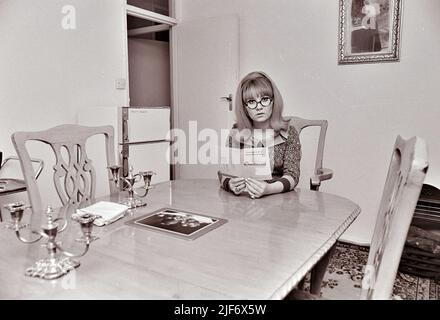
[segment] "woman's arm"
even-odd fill
[[[291,186],[296,185],[295,180],[289,175],[285,175],[280,178],[271,180],[269,182],[265,181],[260,181],[253,179],[249,178],[245,180],[247,188],[252,198],[259,198],[265,195],[280,193],[289,191],[293,189]]]
[[[289,174],[286,174],[279,178],[271,180],[268,184],[266,195],[268,195],[278,193],[287,192],[293,190],[297,183],[293,176]]]
[[[217,172],[220,184],[220,185],[223,189],[227,191],[231,191],[229,183],[230,183],[231,178],[233,178],[232,176],[225,174],[220,171]],[[228,140],[226,144],[230,149],[232,145],[232,140],[231,133],[228,137]]]
[[[286,148],[284,153],[283,170],[283,176],[279,179],[283,184],[284,188],[284,192],[293,190],[299,182],[300,172],[301,149],[301,145],[299,140],[299,136],[296,130],[293,126],[289,126],[289,134],[288,138],[286,142]],[[288,180],[290,185],[287,185],[287,183],[284,179]]]
[[[222,171],[219,171],[217,172],[220,184],[221,187],[227,191],[230,191],[230,188],[229,183],[232,177],[233,176],[230,176],[221,172]]]
[[[237,195],[241,194],[245,189],[246,187],[245,180],[244,178],[236,177],[227,174],[221,173],[223,172],[218,171],[218,175],[221,187],[225,190],[229,192],[231,192]]]

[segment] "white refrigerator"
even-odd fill
[[[156,173],[151,180],[153,185],[165,181],[169,181],[171,177],[170,154],[170,141],[167,136],[171,127],[170,125],[171,121],[170,107],[163,106],[149,107],[119,107],[115,108],[103,107],[88,108],[80,111],[78,115],[78,124],[90,126],[111,125],[115,128],[115,152],[118,164],[122,165],[124,176],[128,173],[129,166],[133,166],[133,173],[150,170]],[[92,138],[87,144],[87,152],[95,167],[97,179],[97,195],[108,193],[108,185],[106,177],[105,165],[106,161],[104,149],[104,138]]]

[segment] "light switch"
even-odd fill
[[[121,90],[127,89],[126,88],[126,79],[124,78],[118,78],[115,83],[116,89]]]

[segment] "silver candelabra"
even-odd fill
[[[128,191],[128,198],[122,200],[121,203],[127,206],[131,209],[138,207],[145,206],[146,202],[139,198],[145,198],[152,186],[150,186],[152,178],[156,173],[152,171],[141,171],[137,174],[133,174],[133,168],[131,165],[129,168],[129,172],[127,177],[120,176],[121,166],[114,165],[109,167],[108,168],[112,175],[112,180],[119,189],[123,191],[126,190]],[[145,184],[137,189],[142,189],[144,192],[140,193],[135,190],[135,184],[141,181],[142,179]],[[138,197],[140,197],[136,199],[135,195]]]
[[[44,239],[45,243],[42,245],[47,248],[48,257],[37,261],[30,267],[26,269],[25,274],[31,277],[36,277],[50,280],[58,278],[66,274],[75,268],[79,267],[80,262],[73,259],[84,256],[88,252],[90,244],[96,238],[92,235],[93,221],[100,216],[88,214],[80,214],[72,215],[72,218],[80,224],[83,236],[75,241],[86,243],[83,251],[78,254],[70,253],[62,248],[56,238],[61,233],[66,229],[68,223],[66,219],[62,218],[53,218],[53,209],[49,205],[45,213],[46,217],[46,222],[39,231],[30,230],[30,233],[35,236],[35,239],[25,239],[21,233],[21,230],[30,226],[21,222],[25,210],[31,208],[25,205],[21,202],[15,202],[4,206],[10,213],[12,222],[6,223],[6,228],[14,231],[18,239],[22,242],[28,244],[32,244]],[[59,221],[65,220],[60,227]]]

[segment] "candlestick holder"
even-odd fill
[[[127,177],[121,177],[120,174],[121,166],[115,165],[108,167],[112,175],[112,180],[119,189],[123,191],[126,190],[128,191],[128,198],[123,199],[120,203],[125,205],[132,209],[143,206],[148,204],[139,198],[145,198],[150,190],[154,187],[149,184],[151,184],[152,176],[156,174],[155,172],[151,171],[141,171],[137,174],[133,174],[133,168],[131,165],[129,168],[129,172]],[[138,188],[143,190],[142,194],[135,190],[135,183],[142,181],[143,179],[144,185]],[[138,197],[136,199],[135,195]]]
[[[10,211],[12,222],[6,224],[6,228],[13,230],[20,241],[27,244],[32,244],[44,239],[46,242],[42,245],[47,248],[48,257],[37,261],[31,266],[26,269],[25,275],[50,280],[58,278],[66,274],[75,268],[79,267],[80,262],[73,259],[84,256],[88,251],[91,242],[96,239],[92,234],[93,221],[100,216],[87,214],[75,215],[71,217],[80,224],[83,235],[83,237],[75,241],[85,242],[85,247],[81,253],[77,254],[69,252],[63,249],[56,237],[65,230],[68,224],[66,219],[62,218],[53,219],[53,209],[49,205],[45,213],[46,217],[46,223],[41,226],[41,230],[30,230],[31,234],[37,237],[34,239],[25,239],[20,231],[30,226],[21,222],[25,210],[31,208],[20,201],[3,206]],[[60,226],[58,222],[64,220],[64,223]]]

